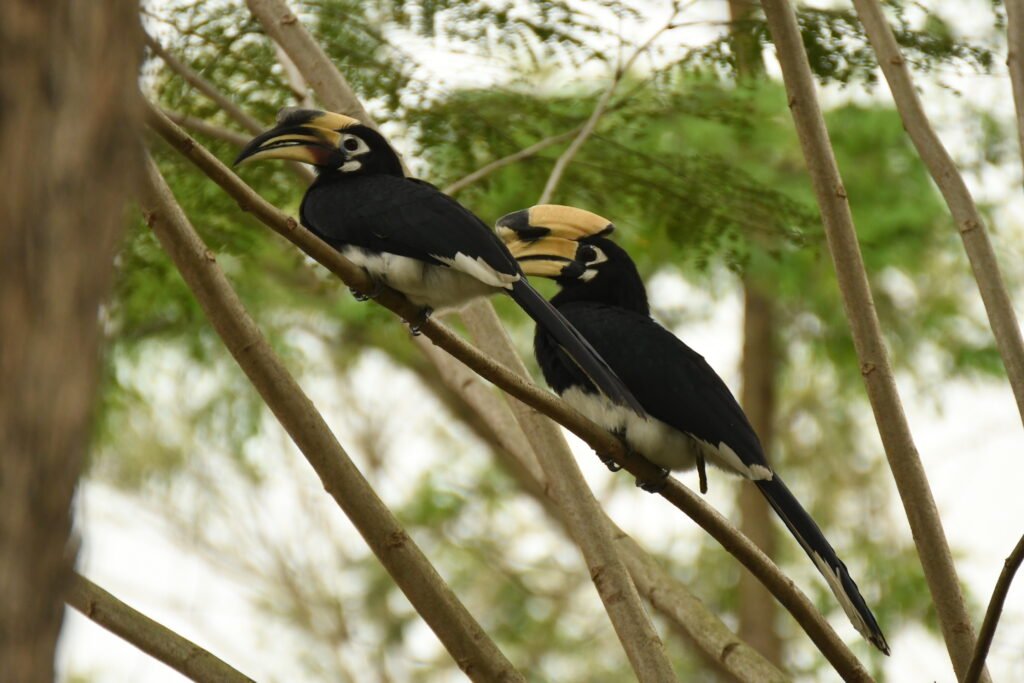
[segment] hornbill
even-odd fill
[[[548,384],[580,412],[623,439],[628,447],[665,469],[691,469],[703,460],[752,480],[817,567],[858,631],[886,655],[890,652],[882,631],[846,568],[822,532],[768,462],[757,435],[731,392],[704,358],[651,318],[644,284],[628,254],[606,236],[615,228],[608,220],[590,212],[568,206],[540,205],[499,218],[496,229],[527,274],[552,278],[561,288],[550,302],[587,338],[639,401],[650,418],[643,420],[604,399],[564,355],[546,330],[538,329],[535,336],[535,356]]]
[[[610,401],[642,417],[639,404],[589,344],[529,283],[502,241],[477,216],[429,183],[405,177],[399,157],[381,134],[351,117],[331,112],[286,108],[279,114],[276,126],[251,140],[236,159],[235,164],[258,159],[289,159],[312,164],[319,174],[301,201],[300,219],[303,224],[354,263],[364,268],[377,281],[400,291],[415,304],[424,307],[424,321],[434,308],[458,306],[478,296],[500,292],[507,293],[572,359]]]

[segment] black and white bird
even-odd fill
[[[629,254],[607,237],[614,225],[594,213],[567,206],[541,205],[506,215],[497,221],[497,230],[527,274],[553,278],[561,288],[550,302],[586,337],[636,397],[650,418],[641,419],[604,398],[564,355],[547,331],[537,328],[534,353],[547,382],[560,396],[593,421],[621,437],[631,449],[669,470],[692,469],[701,459],[753,481],[819,570],[857,630],[883,653],[890,653],[885,637],[845,566],[819,528],[769,464],[756,433],[729,389],[704,358],[651,318],[644,284]]]
[[[312,164],[319,174],[304,196],[300,211],[300,222],[377,280],[399,291],[417,305],[425,307],[424,317],[434,309],[459,306],[474,298],[498,292],[507,293],[542,328],[614,405],[622,406],[638,417],[643,413],[635,399],[582,336],[529,284],[515,260],[493,230],[462,205],[427,182],[405,177],[399,157],[381,134],[348,116],[319,110],[283,109],[274,128],[252,139],[234,163],[263,159],[288,159]]]

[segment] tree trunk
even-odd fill
[[[137,74],[140,55],[137,4],[132,0],[8,0],[0,4],[0,185],[0,386],[0,671],[5,682],[53,681],[55,647],[62,620],[64,598],[76,553],[70,541],[70,504],[87,444],[97,379],[100,305],[108,290],[127,191],[139,158],[136,125]]]
[[[742,363],[742,405],[767,454],[771,453],[774,440],[774,422],[776,410],[776,382],[779,360],[776,344],[776,318],[772,300],[749,277],[744,279],[744,341]],[[772,662],[780,666],[782,658],[782,643],[776,631],[777,607],[775,600],[757,579],[748,572],[741,572],[739,586],[739,637]],[[741,515],[740,529],[770,557],[774,558],[776,549],[772,511],[757,488],[751,484],[740,487],[739,504]]]
[[[774,443],[774,425],[776,405],[776,382],[779,360],[776,346],[777,326],[773,302],[767,292],[750,276],[744,279],[744,340],[742,364],[742,405],[760,439],[765,452],[770,457]],[[739,585],[739,637],[751,645],[771,662],[780,665],[782,657],[782,643],[775,629],[777,606],[769,592],[749,572],[742,572]],[[760,44],[749,23],[758,5],[747,0],[728,0],[731,23],[731,40],[739,82],[747,82],[762,78],[765,69]],[[742,486],[739,493],[740,529],[770,557],[775,558],[775,539],[772,512],[760,492],[754,486]]]

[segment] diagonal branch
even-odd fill
[[[886,454],[904,506],[945,639],[958,672],[965,671],[974,642],[973,629],[966,609],[950,551],[932,493],[902,406],[884,343],[846,195],[815,92],[814,83],[794,10],[787,0],[764,0],[762,4],[775,45],[796,127],[822,216],[827,239],[866,388]]]
[[[260,122],[246,112],[201,75],[169,53],[157,40],[148,34],[144,34],[147,45],[167,66],[217,105],[232,119],[248,131],[255,134],[261,132],[262,126]]]
[[[601,511],[601,515],[611,527],[613,539],[637,589],[661,614],[683,632],[715,663],[743,683],[781,683],[790,679],[738,637],[681,582],[671,575],[638,543]],[[417,344],[437,367],[442,381],[461,397],[491,429],[495,438],[494,449],[524,490],[542,505],[552,518],[561,524],[565,533],[569,533],[564,506],[557,505],[557,494],[548,481],[514,416],[509,405],[483,383],[480,378],[454,359],[428,343],[421,341]]]
[[[186,129],[226,142],[239,147],[244,147],[250,140],[251,136],[212,124],[203,119],[164,109],[162,111],[170,120]]]
[[[1022,420],[1024,420],[1024,340],[983,219],[963,178],[929,121],[915,87],[908,67],[878,0],[854,0],[854,4],[888,83],[905,129],[941,192],[956,223],[976,279]]]
[[[1010,586],[1017,571],[1024,561],[1024,536],[1022,536],[1008,558],[1004,561],[1004,567],[996,583],[981,629],[976,647],[968,670],[963,679],[963,683],[978,683],[984,671],[985,662],[997,627]]]
[[[569,146],[557,160],[550,174],[537,204],[546,204],[550,202],[567,168],[582,147],[595,130],[601,118],[606,112],[623,78],[629,71],[638,58],[662,35],[675,27],[675,20],[681,10],[677,0],[672,5],[673,11],[667,22],[655,32],[631,54],[624,64],[618,65],[608,86],[602,94],[590,116]]]
[[[88,618],[149,655],[159,660],[188,678],[199,683],[252,683],[253,679],[241,673],[211,653],[119,600],[114,596],[80,575],[74,574],[65,598],[68,604]]]
[[[210,99],[245,129],[254,134],[261,132],[262,126],[258,120],[248,114],[206,79],[166,51],[161,44],[152,37],[144,33],[146,42],[150,49],[161,58],[168,67]],[[243,146],[248,142],[248,138],[228,130],[219,128],[199,119],[179,114],[180,119],[174,119],[179,124],[196,131]],[[297,162],[287,162],[286,166],[301,180],[310,185],[315,178],[315,174],[307,167]],[[175,117],[168,112],[172,119]]]
[[[453,195],[494,172],[508,166],[536,155],[548,148],[556,145],[577,135],[583,126],[578,126],[571,130],[545,138],[519,151],[491,162],[446,186],[442,191],[446,194]]]
[[[661,494],[704,528],[768,587],[801,625],[840,674],[850,680],[868,681],[872,680],[854,656],[822,618],[805,595],[754,545],[705,503],[672,478]],[[474,371],[507,393],[551,418],[579,436],[602,458],[611,458],[636,477],[649,480],[661,474],[661,469],[623,447],[619,440],[553,395],[540,389],[481,353],[431,317],[421,328],[423,335]],[[242,210],[249,212],[309,255],[351,287],[364,292],[372,291],[375,286],[366,273],[288,216],[264,200],[216,158],[150,105],[147,109],[147,123],[233,198]],[[408,320],[419,318],[421,311],[394,290],[384,288],[374,301]]]
[[[349,458],[307,396],[285,368],[242,305],[210,251],[191,227],[152,160],[149,161],[140,201],[146,220],[181,274],[220,337],[265,402],[319,476],[326,490],[344,511],[392,578],[469,678],[483,682],[511,682],[524,680],[473,618],[387,508]]]

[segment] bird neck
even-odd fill
[[[604,266],[616,266],[614,272],[604,267],[589,281],[577,279],[566,282],[560,282],[562,290],[551,299],[551,303],[556,306],[572,302],[592,302],[625,309],[649,316],[649,306],[645,286],[635,267],[631,261],[627,264],[604,264]]]

